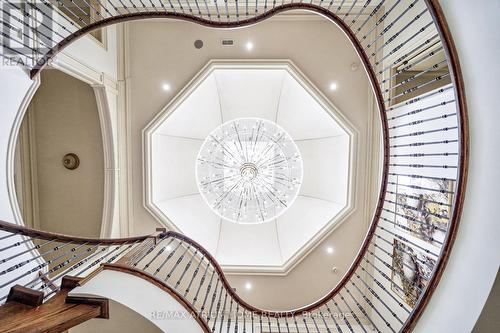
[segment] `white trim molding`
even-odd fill
[[[40,229],[39,212],[38,185],[38,174],[37,157],[35,137],[35,129],[34,104],[30,103],[21,123],[18,136],[18,142],[15,148],[15,169],[19,174],[14,173],[15,188],[19,206],[23,219],[24,225],[31,228]]]
[[[41,83],[40,78],[35,78],[29,87],[20,105],[12,126],[9,136],[7,151],[6,165],[7,189],[14,219],[14,223],[18,225],[25,225],[16,192],[15,183],[15,163],[17,140],[23,119],[35,94]],[[40,265],[44,263],[44,260],[37,249],[35,249],[31,240],[29,242],[24,245],[22,245],[32,249],[29,252],[32,258],[36,258],[32,265]],[[46,272],[48,271],[48,267],[44,267],[41,271]],[[27,240],[26,236],[20,236],[21,239]]]
[[[17,141],[18,137],[24,117],[33,98],[41,83],[40,77],[36,77],[33,81],[20,106],[13,124],[9,138],[7,156],[7,184],[10,202],[14,217],[15,223],[19,225],[24,225],[24,222],[16,192],[15,181],[15,160]]]
[[[119,169],[117,165],[115,149],[116,145],[114,137],[114,133],[110,107],[108,99],[106,86],[101,85],[92,85],[95,94],[100,122],[103,143],[104,161],[104,185],[103,189],[104,193],[103,198],[104,198],[102,215],[102,219],[100,235],[101,238],[108,238],[112,236],[115,208],[115,201],[117,182],[116,183],[119,173]]]

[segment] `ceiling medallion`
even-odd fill
[[[205,201],[217,215],[226,220],[237,223],[247,224],[268,222],[275,219],[286,211],[293,203],[299,192],[303,176],[303,162],[298,148],[288,133],[275,123],[267,120],[256,118],[240,118],[222,124],[209,134],[198,153],[196,169],[196,177],[199,190]]]

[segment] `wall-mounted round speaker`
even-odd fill
[[[80,163],[80,160],[78,156],[74,153],[66,153],[68,154],[64,155],[62,162],[63,162],[63,166],[67,169],[72,170],[74,170],[79,167]]]

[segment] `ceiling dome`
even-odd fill
[[[144,130],[145,156],[145,206],[161,223],[194,239],[211,252],[227,272],[247,272],[284,273],[306,254],[318,240],[325,236],[353,210],[352,195],[353,172],[351,167],[355,154],[356,131],[332,104],[289,62],[223,62],[211,61]],[[261,164],[261,159],[273,162],[284,161],[266,169]],[[255,149],[261,153],[249,157],[244,150]]]

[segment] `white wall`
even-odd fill
[[[39,83],[30,80],[28,76],[21,68],[13,67],[2,67],[0,70],[0,99],[1,103],[0,110],[1,119],[0,124],[0,219],[10,222],[14,222],[14,216],[10,205],[7,181],[7,157],[9,146],[9,142],[13,136],[13,128],[17,119],[18,127],[20,124],[20,118],[23,116],[17,114],[23,102],[26,108],[29,101],[24,99],[29,90],[33,95]]]
[[[70,295],[89,296],[97,296],[106,298],[120,303],[139,314],[146,319],[150,321],[164,332],[175,332],[192,333],[203,332],[201,327],[194,318],[188,318],[170,317],[170,319],[166,319],[161,315],[166,313],[189,314],[189,312],[172,296],[155,285],[139,277],[130,274],[107,270],[103,270],[81,287],[77,287],[70,292]]]
[[[470,165],[466,199],[461,223],[449,263],[440,283],[422,317],[417,324],[415,333],[452,332],[471,332],[489,293],[499,266],[500,258],[500,226],[498,214],[496,210],[500,196],[500,156],[498,146],[500,139],[498,127],[500,123],[498,84],[500,76],[500,67],[497,62],[500,57],[500,1],[496,0],[470,1],[466,0],[440,0],[441,4],[457,46],[465,82],[468,102],[470,127]]]
[[[117,77],[117,52],[116,25],[112,25],[104,29],[104,33],[106,34],[106,42],[102,45],[94,39],[88,36],[83,37],[68,46],[63,52],[66,55],[85,64],[86,65],[114,79]]]
[[[0,70],[0,174],[0,220],[15,223],[21,222],[14,219],[14,213],[10,203],[10,195],[7,184],[7,172],[8,168],[7,163],[7,158],[9,147],[9,143],[13,138],[13,130],[14,124],[20,124],[20,117],[18,113],[20,109],[24,111],[28,104],[29,100],[26,96],[32,96],[35,92],[39,83],[29,79],[27,73],[20,68],[15,67],[2,67]],[[17,253],[22,251],[32,244],[26,243],[2,252],[2,258],[6,258]],[[0,280],[1,285],[11,280],[16,276],[17,272],[13,272],[2,276]],[[3,241],[1,247],[5,247],[19,241],[20,237],[17,236]],[[9,290],[9,285],[0,291],[0,298]],[[23,260],[30,258],[32,253],[27,253],[18,259]],[[32,279],[29,275],[22,280],[17,282],[25,283]],[[29,269],[41,262],[32,262],[31,264],[24,266]],[[5,232],[0,232],[0,237],[6,236]],[[14,263],[9,262],[4,268]]]

